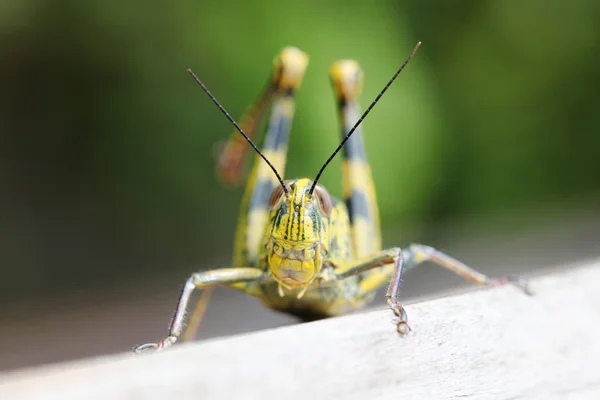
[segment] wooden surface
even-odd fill
[[[531,279],[531,285],[536,295],[529,298],[511,287],[475,291],[455,296],[409,305],[407,310],[413,331],[405,337],[398,337],[390,310],[381,310],[234,337],[178,346],[164,353],[141,357],[125,354],[8,373],[0,376],[0,399],[272,399],[342,398],[346,399],[600,399],[600,263],[596,262]]]

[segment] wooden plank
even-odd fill
[[[526,297],[512,287],[476,291],[411,305],[406,308],[413,331],[403,338],[397,335],[390,310],[381,310],[233,337],[183,345],[161,354],[139,357],[128,354],[105,357],[9,373],[0,377],[0,399],[248,399],[302,399],[325,398],[364,399],[445,399],[469,397],[480,399],[600,399],[600,310],[600,263],[596,262],[531,279],[535,297]]]

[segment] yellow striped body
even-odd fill
[[[360,124],[417,51],[420,41],[409,57],[362,115],[357,101],[362,85],[362,73],[357,63],[348,59],[333,63],[330,73],[336,96],[342,141],[318,173],[314,181],[308,178],[283,180],[289,134],[295,108],[294,93],[300,86],[308,61],[307,55],[295,48],[286,48],[275,58],[273,79],[241,120],[246,129],[240,128],[201,81],[190,71],[191,75],[240,133],[264,159],[257,158],[250,174],[241,207],[235,243],[233,268],[222,268],[193,273],[185,284],[169,328],[169,335],[156,343],[146,343],[135,348],[136,353],[149,349],[161,350],[174,344],[182,334],[187,307],[194,290],[203,289],[204,293],[191,315],[189,328],[183,337],[194,338],[214,285],[225,285],[260,298],[268,307],[299,316],[306,320],[336,315],[362,307],[374,298],[375,290],[389,281],[386,297],[387,302],[397,319],[396,331],[402,334],[408,333],[407,314],[399,299],[400,284],[403,272],[425,261],[431,261],[477,284],[492,287],[512,283],[530,295],[526,281],[515,277],[490,278],[459,261],[429,246],[414,244],[404,249],[396,247],[382,250],[378,211],[374,186],[364,146]],[[242,175],[243,148],[237,138],[232,138],[225,147],[218,164],[218,174],[225,183],[235,183]],[[322,173],[342,148],[343,201],[332,198],[325,188],[317,183]],[[261,154],[244,130],[254,133],[268,104],[272,107]]]
[[[362,135],[362,129],[360,126],[349,139],[343,149],[342,173],[344,201],[351,212],[352,234],[356,257],[363,257],[373,254],[381,249],[381,239],[379,221],[379,214],[374,186],[369,165],[365,151]],[[331,79],[334,86],[338,104],[338,116],[341,127],[341,137],[343,138],[360,117],[361,113],[357,100],[362,88],[362,72],[358,64],[351,60],[342,60],[333,64],[330,70]]]
[[[343,147],[342,173],[344,201],[348,209],[351,222],[352,238],[354,256],[358,259],[369,257],[382,250],[379,214],[375,188],[362,137],[362,127],[358,128]],[[343,138],[361,116],[361,111],[357,100],[361,93],[363,80],[363,74],[358,63],[352,60],[342,60],[333,64],[330,69],[330,75],[334,87],[338,108],[338,116],[341,128],[340,134]],[[364,293],[371,293],[379,287],[387,282],[393,269],[392,265],[381,267],[359,275],[359,292]]]
[[[379,275],[390,274],[380,268],[325,285],[319,285],[320,280],[336,271],[338,267],[358,258],[365,257],[381,249],[378,212],[374,188],[360,130],[346,144],[343,163],[344,201],[330,199],[332,211],[326,216],[320,208],[317,195],[326,189],[320,187],[312,197],[307,195],[312,182],[309,178],[285,182],[290,188],[290,196],[282,195],[275,207],[269,201],[273,191],[280,187],[273,173],[263,161],[257,157],[249,177],[241,207],[235,243],[234,266],[260,268],[272,279],[232,285],[260,299],[269,307],[309,319],[339,314],[361,307],[373,297],[375,288],[381,285]],[[287,47],[275,60],[274,79],[270,84],[273,94],[270,120],[267,126],[262,151],[280,173],[284,173],[288,141],[295,104],[293,95],[300,84],[308,58],[299,50]],[[357,63],[350,61],[341,61],[332,65],[330,72],[338,104],[342,138],[361,114],[356,100],[361,91],[362,73]]]

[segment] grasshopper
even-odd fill
[[[360,124],[413,57],[421,43],[419,42],[410,55],[362,115],[357,100],[362,89],[363,75],[357,62],[350,60],[336,61],[329,70],[336,96],[342,141],[323,165],[314,179],[283,180],[289,134],[295,109],[294,94],[300,86],[308,61],[308,56],[297,48],[285,47],[274,60],[274,70],[270,81],[238,125],[192,71],[187,70],[210,98],[235,127],[234,134],[226,144],[218,163],[218,171],[222,181],[232,184],[239,183],[247,141],[260,157],[256,158],[245,188],[235,240],[233,267],[193,273],[184,286],[166,337],[158,342],[140,345],[133,350],[137,353],[147,349],[161,350],[174,344],[182,334],[185,314],[192,294],[196,289],[204,289],[203,295],[197,303],[185,336],[193,336],[200,322],[212,290],[217,285],[230,287],[261,299],[266,306],[309,320],[333,316],[361,308],[373,300],[377,289],[388,281],[387,302],[397,319],[397,331],[403,335],[410,330],[406,313],[399,299],[399,292],[402,273],[429,260],[479,285],[493,287],[512,283],[529,295],[526,281],[517,277],[491,278],[429,246],[413,244],[405,248],[382,249],[379,216],[374,186],[363,142]],[[327,166],[342,149],[343,201],[333,198],[318,181]],[[270,105],[271,111],[261,152],[251,139],[264,112]]]

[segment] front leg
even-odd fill
[[[260,269],[252,268],[224,268],[222,269],[211,270],[192,274],[184,286],[173,317],[169,329],[167,337],[161,340],[157,343],[147,343],[135,347],[133,352],[138,353],[148,349],[154,349],[158,351],[170,346],[176,342],[182,332],[184,324],[184,318],[189,301],[192,294],[195,289],[205,289],[220,285],[232,286],[243,291],[249,291],[248,282],[255,282],[261,280],[265,274]]]

